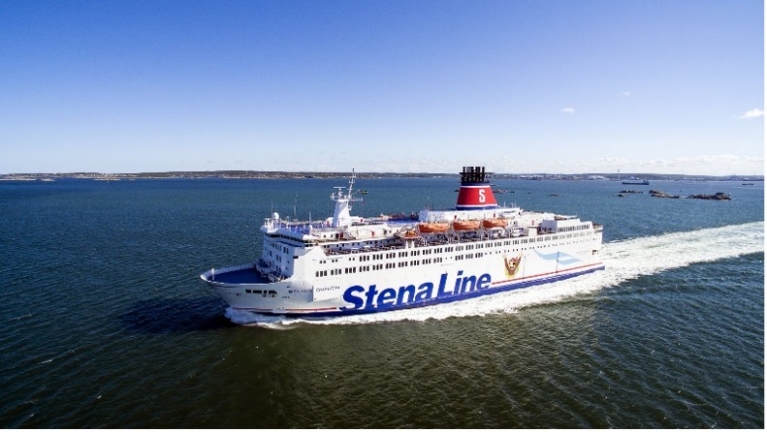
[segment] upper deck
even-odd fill
[[[556,215],[551,213],[525,212],[518,208],[501,209],[493,211],[482,210],[464,211],[422,211],[418,222],[411,219],[397,219],[389,217],[362,218],[346,227],[333,227],[326,221],[317,222],[303,221],[284,221],[277,219],[267,219],[262,231],[271,239],[281,240],[298,247],[321,246],[327,255],[368,252],[459,243],[470,243],[487,240],[535,237],[541,235],[590,230],[601,233],[601,226],[584,221],[575,216]],[[499,216],[506,217],[508,225],[504,228],[486,229],[480,223],[478,229],[459,231],[451,229],[438,233],[424,233],[418,228],[421,222],[447,221],[451,220],[472,221],[481,219],[469,219],[473,217],[483,216],[497,220],[502,220]],[[459,219],[457,213],[466,213]]]

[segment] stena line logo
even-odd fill
[[[395,288],[391,287],[381,288],[374,284],[367,287],[356,285],[347,288],[343,295],[343,300],[353,305],[342,308],[346,310],[371,310],[388,308],[470,293],[471,292],[489,288],[491,284],[491,275],[486,273],[479,276],[463,276],[463,271],[458,271],[456,277],[448,283],[448,273],[443,273],[437,283],[428,281],[417,285],[413,284],[405,285]]]

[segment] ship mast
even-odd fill
[[[348,187],[334,187],[338,190],[331,194],[331,199],[336,203],[334,211],[334,215],[332,221],[332,227],[341,228],[351,226],[352,220],[350,213],[351,209],[350,203],[362,201],[362,198],[353,198],[353,187],[356,176],[355,175],[354,170],[352,170]],[[344,193],[343,189],[347,189],[347,194]]]

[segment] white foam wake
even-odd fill
[[[404,320],[423,321],[430,319],[440,320],[452,317],[478,316],[501,313],[514,313],[524,307],[560,301],[565,298],[597,291],[641,276],[654,274],[665,270],[682,267],[695,263],[719,260],[764,251],[764,221],[752,223],[645,237],[603,244],[602,255],[606,270],[559,282],[457,302],[419,308],[381,313],[320,319],[302,319],[259,315],[227,309],[226,316],[235,323],[283,329],[302,323],[321,324],[358,324]]]

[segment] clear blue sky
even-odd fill
[[[247,169],[258,170],[457,172],[461,166],[482,164],[496,172],[525,173],[634,172],[700,174],[764,174],[764,6],[761,0],[675,0],[327,1],[163,1],[29,1],[0,1],[0,173],[97,171],[110,172]]]

